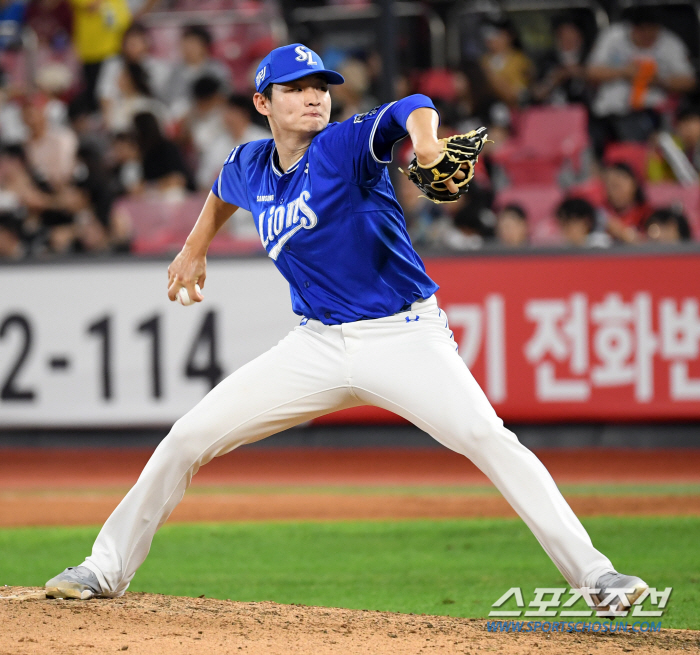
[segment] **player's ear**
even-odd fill
[[[269,116],[271,112],[270,111],[270,107],[271,101],[266,95],[259,93],[255,93],[253,98],[253,102],[257,111],[261,114],[265,116]]]

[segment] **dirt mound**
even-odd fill
[[[700,647],[700,632],[665,630],[655,634],[495,634],[487,631],[485,621],[481,620],[277,604],[272,602],[246,603],[201,598],[197,599],[133,593],[116,600],[67,601],[47,600],[40,589],[2,587],[0,593],[0,655],[33,655],[41,653],[112,653],[124,651],[143,655],[193,653],[290,655],[369,654],[467,653],[474,655],[480,651],[510,653],[570,653],[574,655],[633,652],[638,654],[696,652]]]

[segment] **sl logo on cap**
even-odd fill
[[[314,61],[312,52],[305,49],[304,50],[304,46],[299,46],[295,48],[295,51],[299,56],[296,57],[296,61],[302,62],[306,61],[307,65],[313,66],[314,65],[318,65],[318,62]]]
[[[261,82],[266,78],[267,74],[267,66],[266,66],[260,71],[257,73],[255,81],[256,81],[256,86],[260,86]]]

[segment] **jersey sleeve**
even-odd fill
[[[247,191],[247,178],[246,174],[252,150],[252,144],[248,143],[235,147],[225,160],[220,174],[212,187],[212,192],[220,199],[230,204],[250,210]]]
[[[392,162],[392,148],[396,142],[407,136],[406,122],[410,114],[418,108],[427,107],[437,111],[430,99],[426,95],[415,94],[394,102],[379,106],[368,112],[356,115],[337,125],[337,129],[329,133],[328,143],[336,166],[343,175],[357,184],[370,185],[380,177],[386,164]]]

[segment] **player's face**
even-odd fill
[[[281,131],[308,134],[316,134],[320,132],[327,126],[330,116],[331,100],[326,79],[320,75],[313,75],[287,83],[273,85],[272,101],[267,101],[264,107],[265,111],[260,111],[268,116],[273,133]]]

